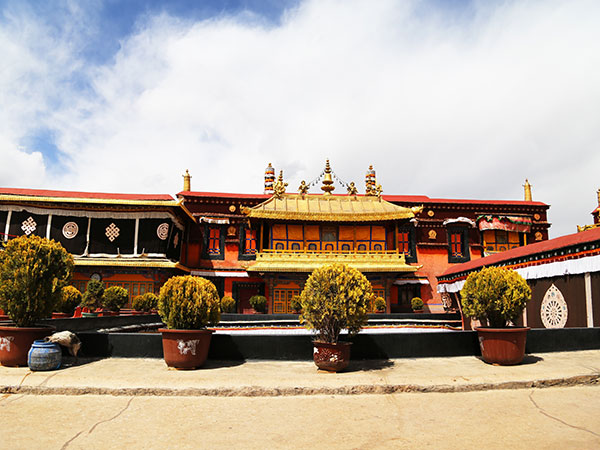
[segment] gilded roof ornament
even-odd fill
[[[331,193],[335,188],[335,186],[333,186],[334,181],[333,183],[332,173],[329,161],[327,158],[326,163],[325,170],[322,183],[324,183],[323,184],[320,189],[324,191],[324,195],[330,195]]]
[[[523,186],[524,188],[524,200],[527,201],[532,201],[532,198],[531,185],[526,178],[525,183]]]
[[[356,187],[354,182],[350,182],[347,188],[348,195],[352,196],[356,196],[358,194],[358,190]]]
[[[379,184],[377,184],[375,188],[372,191],[372,195],[376,196],[380,201],[381,199],[381,195],[383,191],[382,186]]]
[[[302,180],[300,185],[298,189],[298,192],[302,195],[304,195],[308,193],[309,187],[306,183],[305,180]]]
[[[283,171],[280,171],[280,173],[278,177],[278,179],[274,186],[274,194],[275,198],[281,198],[284,193],[285,195],[286,187],[289,185],[283,181]]]
[[[373,196],[376,195],[375,189],[377,184],[376,179],[376,175],[375,170],[374,170],[372,165],[370,165],[365,177],[365,195],[369,196]]]

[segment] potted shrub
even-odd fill
[[[252,307],[256,312],[257,313],[266,313],[267,309],[267,300],[265,296],[261,295],[255,295],[255,296],[250,297],[249,302]]]
[[[74,313],[75,308],[81,304],[82,299],[82,295],[80,291],[72,285],[69,285],[62,288],[61,295],[58,303],[55,309],[55,312],[52,313],[52,318],[57,318],[72,317]]]
[[[90,280],[87,285],[85,293],[83,295],[82,302],[82,306],[89,309],[89,312],[83,312],[82,315],[84,317],[93,317],[97,316],[96,309],[100,308],[102,304],[104,293],[104,286],[102,282],[97,280]]]
[[[497,267],[488,267],[469,275],[461,292],[461,301],[463,312],[466,316],[478,319],[483,326],[476,328],[479,338],[482,356],[486,362],[504,365],[518,364],[523,360],[528,327],[516,327],[512,325],[522,313],[527,303],[531,298],[531,290],[524,279],[516,271]]]
[[[169,279],[160,290],[158,307],[160,316],[167,328],[159,329],[162,334],[163,350],[165,362],[170,367],[181,369],[191,369],[201,367],[207,358],[211,337],[213,330],[206,329],[206,325],[216,325],[220,319],[220,299],[216,288],[212,282],[203,278],[189,275],[185,276],[176,276]]]
[[[365,276],[357,270],[343,264],[332,264],[314,270],[307,281],[301,295],[302,312],[300,320],[307,328],[317,330],[317,335],[313,342],[314,346],[313,357],[316,365],[321,369],[332,371],[340,371],[347,367],[349,363],[351,342],[338,342],[340,332],[345,328],[350,336],[356,335],[367,322],[368,318],[367,313],[372,292],[371,285]]]
[[[414,297],[411,301],[411,307],[414,313],[423,313],[423,309],[424,303],[421,298],[417,297]]]
[[[377,313],[384,313],[386,309],[386,304],[385,299],[379,296],[375,298],[374,303],[374,308]]]
[[[132,302],[132,306],[135,312],[140,313],[150,313],[157,310],[158,306],[158,296],[150,292],[134,297]]]
[[[301,313],[302,308],[301,304],[301,300],[299,295],[294,295],[290,301],[290,307],[293,311],[293,312],[297,314]]]
[[[103,315],[117,315],[122,307],[125,306],[129,298],[128,291],[124,288],[120,286],[111,286],[104,291],[104,295],[102,301]],[[107,311],[110,314],[106,314]]]
[[[0,326],[0,364],[8,366],[25,366],[27,362],[27,354],[33,342],[51,334],[52,327],[34,327],[37,321],[50,316],[62,293],[62,288],[69,283],[74,265],[72,256],[57,242],[36,236],[23,236],[9,241],[0,255],[0,306],[12,320],[15,326]]]
[[[221,311],[224,313],[231,313],[235,312],[236,304],[235,300],[230,296],[224,296],[221,300]]]

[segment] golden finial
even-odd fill
[[[277,198],[281,198],[282,196],[285,192],[285,190],[288,185],[288,183],[284,183],[283,178],[283,171],[280,171],[280,175],[279,173],[278,179],[274,186],[274,196]]]
[[[183,176],[184,180],[183,189],[183,191],[187,192],[191,191],[191,175],[190,175],[188,170],[186,168],[186,172]]]
[[[333,186],[333,181],[330,164],[328,158],[326,161],[325,173],[323,179],[323,186],[321,186],[321,190],[323,190],[325,194],[326,195],[330,195],[331,193],[335,188],[335,186]]]
[[[306,183],[305,180],[302,180],[300,185],[298,189],[298,192],[302,195],[304,195],[308,193],[309,187]]]
[[[599,207],[600,205],[600,189],[597,190],[598,202]]]
[[[372,195],[376,195],[374,190],[375,190],[377,182],[376,181],[376,175],[375,170],[374,170],[372,165],[370,165],[365,177],[365,191],[366,195],[370,196]]]
[[[523,184],[524,190],[524,200],[527,201],[532,201],[532,198],[531,185],[528,181],[528,179],[526,179],[524,186]]]
[[[383,191],[382,186],[379,184],[378,183],[374,189],[372,189],[373,196],[374,194],[380,201],[381,199],[381,195]]]
[[[348,195],[352,196],[356,196],[358,193],[358,191],[356,187],[354,182],[350,182],[348,186],[347,187]]]

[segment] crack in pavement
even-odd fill
[[[129,408],[131,404],[135,397],[131,397],[125,406],[116,414],[114,416],[107,419],[96,422],[88,431],[87,434],[91,434],[98,425],[109,422],[117,418]],[[70,444],[84,432],[83,430],[75,434],[72,438],[65,442],[61,448],[61,450],[65,450]]]
[[[533,393],[536,392],[532,390],[529,395],[530,400],[540,413],[547,417],[556,421],[568,427],[589,433],[597,437],[600,437],[600,434],[583,427],[576,426],[564,421],[563,420],[548,413],[537,404],[533,398]]]

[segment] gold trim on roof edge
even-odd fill
[[[93,266],[122,267],[158,268],[175,269],[179,269],[190,273],[190,269],[180,263],[166,260],[152,261],[147,260],[143,261],[132,259],[121,259],[123,258],[106,259],[74,258],[75,266]]]
[[[304,221],[308,220],[334,222],[360,222],[405,219],[412,218],[422,211],[422,206],[410,208],[401,207],[376,197],[362,196],[349,196],[284,194],[279,198],[274,196],[262,203],[251,208],[243,207],[241,211],[250,218],[287,220],[299,220]],[[333,203],[337,204],[338,211],[333,211],[320,210],[321,206],[329,205]],[[342,205],[348,205],[352,209],[344,211]],[[319,211],[310,211],[311,207],[319,207]]]
[[[344,263],[363,272],[415,272],[423,267],[422,265],[410,265],[406,263],[404,255],[396,253],[352,253],[348,254],[332,253],[295,253],[291,252],[281,253],[264,252],[256,254],[256,262],[247,268],[247,272],[311,272],[315,269],[327,264]]]
[[[70,203],[110,204],[125,205],[150,206],[167,206],[176,207],[181,206],[177,200],[129,200],[89,198],[57,197],[29,196],[4,194],[0,194],[0,201],[16,201],[39,202]]]

